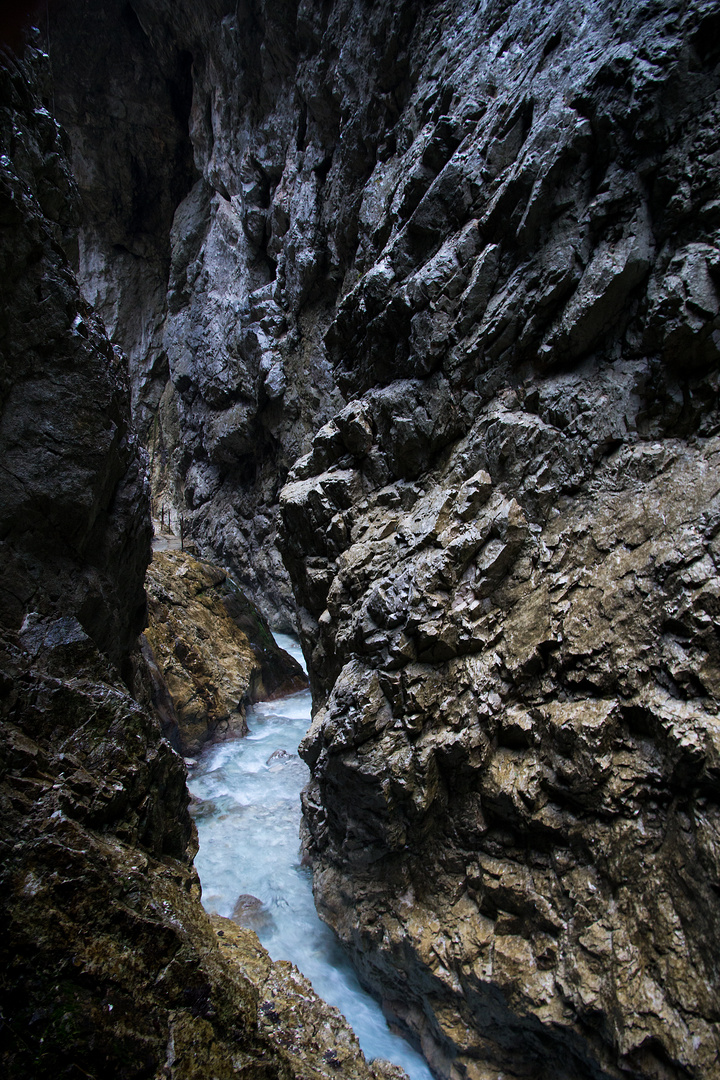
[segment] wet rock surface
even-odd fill
[[[80,293],[62,244],[78,220],[77,192],[66,158],[67,141],[56,122],[29,87],[28,77],[48,85],[48,67],[36,54],[24,65],[10,57],[0,70],[0,192],[3,238],[0,273],[0,553],[3,568],[0,593],[5,629],[19,630],[27,611],[47,616],[72,614],[103,651],[120,663],[144,625],[145,603],[142,581],[149,556],[148,488],[142,450],[130,428],[128,376],[121,354],[109,342],[99,320]]]
[[[319,1001],[309,981],[288,961],[273,962],[253,932],[215,914],[210,920],[218,936],[221,955],[228,957],[259,990],[258,1014],[259,1026],[271,1044],[282,1047],[296,1076],[321,1077],[346,1076],[368,1078],[375,1080],[406,1080],[406,1072],[389,1062],[377,1058],[367,1066],[357,1064],[363,1058],[356,1038],[339,1011]],[[239,900],[255,900],[252,896]]]
[[[196,172],[171,226],[167,296],[154,298],[170,379],[159,400],[154,444],[168,484],[184,495],[194,537],[237,574],[280,626],[292,621],[290,588],[272,548],[277,498],[282,502],[282,546],[296,601],[318,711],[303,751],[314,772],[304,807],[319,904],[391,1011],[420,1037],[438,1076],[713,1078],[718,1056],[717,622],[718,277],[719,23],[713,3],[467,3],[184,5],[138,0],[131,7],[167,87],[182,56],[191,59],[192,99],[185,112]],[[50,26],[55,48],[76,57],[74,13],[67,8]],[[114,155],[107,128],[82,149],[88,162]],[[154,153],[139,124],[130,125],[139,168]],[[124,265],[106,244],[105,274],[119,281]],[[102,236],[111,232],[94,212],[83,227]],[[71,59],[62,94],[78,96]],[[152,398],[144,375],[135,396]]]
[[[441,402],[422,393],[406,414],[388,399],[397,436],[391,466],[403,476],[424,470],[439,447],[468,430],[470,419],[526,363],[539,373],[592,355],[650,357],[683,374],[717,360],[716,221],[717,29],[713,4],[620,4],[609,16],[605,4],[448,3],[364,5],[341,0],[323,9],[304,4],[194,5],[141,0],[129,5],[86,2],[51,13],[50,44],[58,83],[57,112],[69,130],[85,211],[79,235],[81,279],[114,335],[133,356],[135,410],[152,450],[155,489],[185,503],[190,528],[204,551],[230,567],[279,629],[293,623],[290,587],[274,549],[276,497],[288,470],[316,433],[347,401],[377,386],[442,371],[448,384]],[[687,406],[660,382],[654,408],[687,425]],[[415,411],[441,406],[430,422]]]
[[[15,1080],[82,1073],[89,1076],[197,1078],[201,1077],[316,1078],[336,1076],[339,1060],[346,1075],[359,1078],[402,1077],[404,1072],[367,1066],[348,1025],[287,965],[272,965],[251,931],[245,931],[229,953],[200,905],[200,884],[191,861],[196,848],[182,761],[162,737],[155,714],[139,705],[74,619],[50,621],[16,638],[3,635],[0,651],[0,855],[0,904],[4,929],[0,949],[1,1060],[4,1075]],[[230,935],[237,928],[221,919]]]
[[[315,776],[304,797],[308,847],[315,861],[315,889],[320,911],[353,950],[367,982],[384,991],[388,1009],[422,1035],[430,1062],[445,1076],[466,1065],[470,1075],[547,1074],[563,1066],[566,1075],[652,1075],[713,1075],[717,1049],[715,961],[705,944],[717,933],[716,825],[718,656],[714,609],[720,480],[717,437],[690,446],[678,441],[624,447],[608,457],[574,498],[564,500],[540,529],[518,502],[489,486],[474,441],[461,443],[425,494],[414,489],[405,511],[394,486],[371,498],[338,561],[319,626],[313,666],[324,702],[301,749]],[[292,508],[303,480],[283,494]],[[469,497],[485,504],[470,514]]]
[[[307,679],[298,664],[275,643],[265,621],[243,595],[230,575],[219,567],[180,551],[154,552],[146,580],[150,623],[144,636],[159,674],[154,683],[154,703],[163,714],[170,738],[183,755],[195,755],[206,741],[239,736],[246,734],[245,705],[294,692],[306,687]]]
[[[189,814],[185,766],[163,737],[157,713],[141,704],[127,687],[142,690],[142,664],[134,648],[144,615],[143,579],[150,549],[150,519],[143,460],[129,432],[130,410],[123,360],[83,301],[61,245],[73,195],[61,133],[38,97],[47,69],[46,58],[30,48],[22,60],[3,54],[0,66],[0,205],[2,233],[2,412],[0,416],[3,560],[0,612],[0,1069],[11,1080],[74,1076],[192,1080],[241,1076],[262,1080],[337,1076],[331,1044],[317,1049],[326,1029],[343,1049],[343,1074],[359,1078],[398,1077],[397,1070],[370,1069],[345,1025],[292,972],[272,971],[272,992],[302,998],[286,1047],[260,1010],[260,991],[242,969],[256,963],[257,939],[248,932],[232,957],[220,949],[218,935],[201,907],[199,882],[192,864],[197,838]],[[301,1059],[304,1040],[318,1051],[311,1066]],[[261,975],[264,1002],[268,973]]]

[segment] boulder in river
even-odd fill
[[[232,918],[239,926],[258,931],[269,927],[273,921],[272,916],[261,899],[249,894],[241,894],[235,903],[232,914]]]

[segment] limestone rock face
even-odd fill
[[[289,619],[289,589],[271,549],[281,485],[283,551],[297,604],[318,709],[303,751],[314,772],[304,807],[318,902],[392,1012],[419,1036],[439,1077],[714,1078],[718,1051],[717,555],[719,294],[720,26],[715,3],[473,1],[196,4],[137,0],[131,5],[168,86],[181,57],[191,58],[192,98],[187,127],[198,176],[175,212],[162,337],[171,377],[158,412],[167,458],[199,542],[239,571],[254,598],[266,589],[275,619]],[[74,56],[72,10],[50,22],[53,42]],[[113,152],[106,131],[87,160]],[[137,159],[153,157],[137,124]],[[107,258],[107,274],[120,278],[122,263]]]
[[[206,741],[246,734],[245,704],[297,691],[308,685],[305,675],[293,658],[277,647],[266,624],[224,570],[181,551],[155,552],[146,578],[150,624],[145,634],[159,676],[155,686],[155,701],[162,713],[164,705],[173,740],[184,755],[194,755]]]
[[[131,651],[144,620],[143,578],[150,548],[150,520],[143,460],[129,432],[130,406],[124,362],[81,297],[62,244],[72,209],[72,188],[61,133],[39,97],[48,59],[30,48],[22,61],[3,52],[0,72],[1,363],[0,470],[3,575],[0,608],[0,1072],[11,1080],[39,1080],[76,1075],[130,1080],[329,1079],[338,1073],[332,1045],[341,1045],[343,1073],[358,1080],[402,1079],[398,1070],[368,1067],[348,1027],[294,973],[266,964],[255,986],[251,969],[262,951],[251,933],[230,956],[201,907],[199,882],[191,862],[196,848],[183,762],[162,736],[157,715],[134,699],[121,675],[133,682]],[[258,1006],[272,993],[303,1007],[279,1033]],[[316,1054],[311,1067],[303,1063],[304,1047]]]
[[[699,116],[673,127],[674,108],[696,85],[718,86],[717,53],[697,44],[713,23],[657,24],[643,15],[621,46],[607,39],[600,55],[587,46],[593,21],[553,23],[549,7],[542,8],[543,32],[523,4],[512,6],[478,60],[496,89],[461,130],[463,87],[449,71],[470,73],[470,42],[444,35],[447,102],[417,159],[420,193],[405,214],[396,202],[401,163],[388,161],[387,227],[370,246],[373,262],[343,298],[325,340],[353,399],[317,435],[281,493],[285,557],[298,597],[318,709],[302,751],[314,774],[303,804],[319,909],[352,951],[366,981],[384,995],[388,1010],[420,1036],[431,1064],[442,1077],[715,1076],[719,1049],[717,931],[718,650],[714,594],[718,589],[717,290],[709,262],[699,271],[708,299],[692,301],[690,261],[716,258],[718,234],[703,216],[703,176],[716,177],[717,140]],[[675,220],[666,166],[680,157],[691,172],[685,214]],[[515,98],[508,92],[515,63],[525,76]],[[677,289],[675,307],[654,300]],[[668,86],[685,88],[669,106]]]
[[[669,0],[654,5],[586,3],[427,2],[252,3],[85,0],[50,12],[49,41],[58,87],[56,109],[69,130],[85,209],[78,244],[82,286],[132,360],[136,415],[153,451],[155,485],[186,506],[189,526],[204,551],[235,570],[243,586],[279,627],[292,623],[292,597],[274,546],[276,496],[288,470],[326,420],[371,387],[442,372],[452,399],[433,434],[410,415],[395,416],[402,475],[425,468],[441,442],[468,430],[470,418],[525,363],[538,372],[576,363],[593,352],[657,359],[681,374],[718,360],[715,146],[717,30],[713,3],[696,0],[682,12]],[[677,416],[685,406],[671,391],[654,405]]]
[[[717,897],[718,678],[716,545],[720,521],[720,444],[716,436],[691,446],[678,440],[624,446],[608,457],[575,496],[562,498],[542,527],[532,520],[522,483],[513,498],[489,480],[484,440],[474,435],[460,443],[430,482],[386,486],[357,505],[346,548],[333,553],[331,583],[319,615],[313,669],[323,703],[300,750],[314,772],[304,798],[308,848],[314,857],[316,898],[321,912],[352,949],[365,979],[384,993],[388,1009],[420,1034],[431,1062],[443,1076],[516,1074],[549,1075],[563,1064],[564,1075],[713,1076],[718,1045],[715,940],[720,912]],[[319,477],[287,485],[283,497],[288,517],[308,491],[325,492],[328,535],[338,502],[330,494],[351,485],[354,473],[330,470]],[[527,417],[517,405],[501,417],[518,442],[527,432]]]
[[[179,54],[165,69],[145,37],[132,6],[117,0],[99,4],[89,0],[57,4],[47,15],[45,30],[51,48],[53,83],[48,105],[70,134],[70,163],[83,203],[72,254],[84,296],[102,318],[109,337],[126,352],[131,380],[133,421],[146,443],[152,442],[152,427],[168,377],[168,361],[163,345],[163,314],[170,256],[170,230],[177,203],[189,193],[196,179],[187,130],[192,91],[189,56]],[[72,44],[65,41],[49,16],[72,20]]]

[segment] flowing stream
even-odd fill
[[[245,738],[210,746],[203,752],[189,779],[190,792],[202,801],[193,808],[199,836],[199,850],[195,863],[203,886],[203,903],[207,911],[230,917],[240,896],[245,913],[245,925],[252,925],[273,960],[291,960],[311,982],[318,995],[342,1012],[355,1032],[368,1061],[381,1056],[403,1067],[412,1080],[433,1080],[426,1062],[404,1039],[390,1032],[378,1003],[362,989],[352,967],[331,930],[317,916],[312,895],[311,872],[299,864],[300,791],[310,776],[296,749],[310,722],[311,700],[309,690],[274,702],[256,704],[247,714],[250,733]],[[277,634],[277,642],[303,664],[300,647],[293,637]]]

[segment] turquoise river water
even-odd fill
[[[412,1080],[433,1080],[426,1062],[405,1040],[390,1031],[378,1003],[362,989],[352,967],[331,930],[318,918],[313,901],[311,872],[299,863],[300,793],[310,774],[296,750],[310,723],[311,698],[307,691],[273,702],[259,704],[248,710],[249,734],[244,738],[213,745],[204,751],[189,777],[189,791],[201,801],[193,808],[199,836],[199,851],[195,861],[203,889],[203,903],[207,911],[230,917],[239,896],[248,895],[262,902],[255,914],[253,927],[273,960],[291,960],[310,981],[317,993],[344,1014],[357,1036],[367,1059],[383,1057],[403,1067]],[[275,635],[279,644],[303,663],[298,642],[285,635]]]

